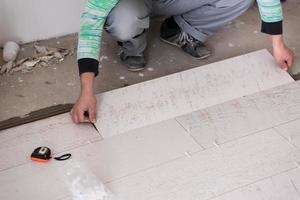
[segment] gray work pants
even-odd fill
[[[205,42],[209,36],[213,35],[218,30],[228,23],[236,18],[246,11],[252,4],[254,0],[120,0],[109,15],[106,22],[106,30],[109,32],[113,39],[122,43],[123,50],[126,55],[132,56],[140,54],[145,50],[147,43],[145,29],[149,29],[150,16],[160,15],[169,16],[173,16],[176,22],[183,31],[200,41]]]

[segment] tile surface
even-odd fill
[[[286,123],[292,120],[300,119],[300,82],[295,82],[295,83],[282,86],[269,90],[233,100],[225,103],[214,106],[182,116],[176,118],[177,120],[203,147],[208,148],[214,146],[215,143],[219,144],[242,137],[249,134]],[[295,138],[295,143],[298,139],[299,133],[299,123],[298,121],[298,130],[297,127],[297,122],[294,122],[289,129],[294,131],[291,133]],[[284,125],[282,129],[287,129]]]
[[[240,139],[220,146],[220,148],[214,148],[197,153],[190,158],[182,158],[148,170],[112,183],[108,184],[109,188],[122,199],[127,200],[136,200],[140,199],[147,200],[179,200],[210,199],[224,193],[259,180],[296,167],[295,161],[300,159],[300,152],[290,145],[280,136],[274,130],[269,130]]]
[[[13,168],[0,173],[1,178],[0,199],[14,200],[17,199],[26,199],[37,200],[41,199],[46,200],[100,200],[116,200],[116,197],[112,194],[108,190],[97,176],[96,176],[90,171],[88,166],[83,163],[80,163],[73,160],[70,160],[65,162],[51,162],[46,165],[38,165],[34,163],[29,163],[25,165]],[[100,198],[104,195],[107,195],[107,198]]]
[[[122,133],[151,124],[155,123],[221,103],[240,97],[285,84],[293,82],[293,79],[284,71],[277,67],[271,54],[265,50],[262,50],[211,64],[149,81],[112,91],[98,95],[98,113],[98,119],[96,126],[103,136],[105,138]]]
[[[71,121],[69,114],[65,114],[32,123],[9,129],[0,132],[0,171],[21,164],[28,162],[31,162],[30,156],[34,149],[40,146],[47,146],[51,149],[53,154],[57,153],[78,147],[82,145],[85,145],[93,141],[101,140],[102,138],[98,132],[89,124],[76,125]]]
[[[92,172],[98,176],[103,182],[111,181],[140,171],[180,157],[189,156],[190,153],[203,150],[184,130],[174,119],[156,124],[138,129],[115,137],[111,137],[106,139],[72,151],[73,159],[82,163],[89,163],[89,166]]]
[[[253,184],[246,186],[213,199],[214,200],[236,200],[240,199],[245,200],[283,200],[287,199],[292,200],[300,200],[300,182],[299,184],[300,178],[300,169],[298,168],[293,170],[292,170],[282,174],[276,175]]]
[[[74,200],[89,200],[102,199],[106,195],[106,200],[115,200],[118,196],[120,200],[213,200],[238,200],[242,199],[267,200],[299,200],[300,177],[299,173],[300,155],[298,132],[300,116],[300,82],[294,82],[287,74],[276,66],[270,54],[265,51],[259,51],[250,54],[154,80],[140,84],[109,92],[99,96],[101,113],[97,123],[103,137],[91,126],[87,124],[79,126],[73,124],[68,115],[62,115],[4,131],[0,135],[0,199],[11,200],[17,199]],[[72,158],[64,162],[51,161],[43,165],[31,162],[29,156],[33,149],[42,145],[46,145],[53,149],[54,154],[72,153]]]
[[[202,148],[193,140],[175,120],[171,120],[132,131],[122,135],[93,143],[67,152],[73,155],[71,160],[65,163],[52,161],[48,164],[44,165],[39,165],[34,163],[30,163],[0,172],[1,181],[0,182],[1,186],[8,185],[10,187],[0,187],[0,199],[18,199],[21,197],[35,197],[32,199],[38,199],[44,190],[44,187],[55,184],[51,189],[51,192],[46,199],[57,199],[61,197],[73,195],[73,186],[76,182],[76,178],[79,179],[89,178],[86,183],[82,180],[77,180],[80,184],[88,184],[86,185],[78,185],[87,191],[91,187],[98,187],[97,183],[106,182],[136,173],[145,169],[157,166],[167,161],[186,156],[186,151],[190,154],[197,151],[201,151]],[[77,176],[70,180],[68,177],[70,171]],[[36,188],[42,187],[43,190],[35,194]],[[17,189],[26,184],[24,190]],[[43,180],[43,184],[39,185],[39,180]],[[18,177],[22,177],[22,180],[18,181]],[[76,199],[81,196],[77,194]],[[42,178],[46,173],[46,178]],[[93,200],[93,198],[88,198],[88,200]]]
[[[287,141],[296,146],[300,149],[300,119],[285,124],[280,126],[275,127],[275,131],[276,129],[281,135],[285,137]]]

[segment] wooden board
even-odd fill
[[[261,50],[256,52],[200,67],[138,84],[104,93],[97,96],[98,102],[98,119],[96,126],[104,138],[116,135],[141,127],[162,121],[228,101],[247,95],[255,93],[281,85],[293,82],[293,79],[284,71],[279,68],[270,54],[265,50]]]
[[[35,111],[29,113],[24,116],[18,117],[14,117],[0,122],[0,131],[3,130],[14,127],[29,123],[48,118],[58,115],[62,114],[67,113],[70,111],[73,106],[73,104],[60,104],[58,105],[52,106]]]

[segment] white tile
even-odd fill
[[[40,146],[48,146],[54,154],[86,144],[102,139],[99,133],[89,124],[75,125],[71,120],[69,114],[65,114],[57,116],[9,129],[0,132],[0,171],[27,162],[31,162],[30,156],[34,149]]]
[[[52,160],[49,164],[42,165],[30,163],[0,172],[0,199],[10,200],[15,199],[39,199],[46,194],[46,189],[50,190],[44,199],[81,199],[79,198],[71,198],[74,193],[74,185],[81,183],[82,190],[87,191],[91,188],[96,187],[103,182],[121,178],[127,175],[136,173],[144,169],[156,166],[168,161],[181,157],[185,157],[185,152],[193,153],[202,149],[184,130],[175,120],[170,120],[144,128],[135,130],[128,133],[106,139],[71,151],[72,157],[71,161],[61,162],[56,162]],[[70,170],[77,175],[71,179],[69,177]],[[88,179],[85,183],[84,179]]]
[[[94,175],[84,163],[79,163],[73,160],[62,162],[51,162],[47,164],[39,164],[31,163],[0,172],[0,199],[11,200],[16,200],[20,199],[29,200],[82,200],[116,200],[115,196],[107,189],[98,177]],[[102,195],[108,195],[105,197]]]
[[[97,126],[104,138],[119,134],[124,132],[172,118],[240,97],[281,85],[293,82],[293,79],[285,72],[278,67],[270,53],[265,50],[261,50],[256,52],[229,59],[160,78],[116,90],[111,91],[98,95],[98,117]]]
[[[184,130],[175,120],[170,120],[142,128],[97,142],[93,144],[77,149],[71,152],[74,159],[83,163],[88,163],[91,170],[104,182],[111,181],[139,171],[151,167],[158,165],[164,162],[184,156],[194,152],[202,150],[202,149]]]
[[[300,200],[300,170],[299,168],[293,170],[271,177],[250,185],[241,188],[229,193],[220,196],[211,200],[270,200]]]
[[[300,149],[300,120],[296,120],[291,122],[290,122],[286,124],[276,127],[275,128],[279,133],[287,139],[287,141],[296,146]]]
[[[273,130],[269,130],[222,145],[218,148],[209,149],[198,153],[189,158],[182,158],[153,168],[108,184],[107,185],[112,191],[115,194],[124,200],[182,200],[209,199],[243,186],[290,169],[295,168],[295,161],[300,158],[300,152],[287,143],[286,141]]]
[[[293,170],[290,172],[288,174],[292,181],[292,183],[300,198],[300,171],[299,173],[300,169],[298,165],[298,168],[295,170]]]
[[[294,82],[296,83],[286,85],[268,90],[221,104],[211,107],[186,115],[175,118],[203,147],[207,148],[211,147],[216,143],[222,143],[236,139],[252,133],[276,126],[296,119],[300,119],[300,82]],[[297,133],[295,128],[294,132],[295,142]]]

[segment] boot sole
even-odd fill
[[[181,46],[176,43],[173,43],[165,39],[161,38],[160,39],[161,41],[165,43],[181,49],[182,49]],[[211,56],[211,53],[208,54],[200,57],[195,57],[191,55],[184,51],[182,51],[189,55],[198,60],[202,60],[207,58]]]
[[[130,69],[128,66],[128,71],[132,72],[136,72],[141,71],[145,69],[145,67],[136,69]]]
[[[140,66],[136,65],[135,67],[135,65],[131,65],[125,62],[121,59],[121,63],[127,67],[128,71],[135,72],[141,71],[145,69],[146,67],[146,63],[144,66]]]

